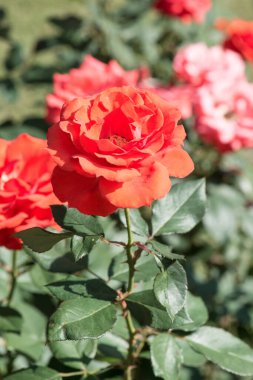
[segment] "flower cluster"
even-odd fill
[[[59,199],[87,214],[106,216],[112,213],[118,208],[136,208],[146,205],[150,205],[153,200],[164,197],[171,187],[169,176],[184,177],[193,170],[193,162],[187,153],[181,148],[186,135],[183,126],[176,124],[181,116],[178,110],[152,92],[127,86],[107,89],[95,96],[75,99],[66,103],[61,112],[61,120],[49,128],[48,139],[49,149],[57,165],[53,173],[52,182],[55,193]]]
[[[199,22],[203,22],[205,18],[206,14],[211,8],[211,0],[158,0],[155,4],[156,8],[162,12],[171,16],[180,18],[184,22],[193,22],[191,21]]]
[[[201,43],[186,46],[179,51],[174,60],[174,69],[179,79],[192,88],[194,94],[193,98],[194,112],[196,121],[195,126],[197,131],[204,141],[215,145],[217,149],[223,152],[253,146],[253,118],[252,97],[253,85],[247,82],[245,74],[245,65],[243,61],[237,53],[231,50],[223,48],[219,46],[209,47]]]
[[[13,236],[14,233],[32,227],[42,227],[55,226],[49,205],[59,203],[52,191],[51,176],[54,164],[46,148],[46,141],[32,137],[26,134],[22,134],[12,141],[7,141],[0,138],[0,246],[4,246],[11,249],[20,249],[22,246],[21,240]]]

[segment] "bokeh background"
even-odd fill
[[[205,23],[198,25],[183,25],[180,21],[167,19],[162,20],[156,11],[149,11],[153,0],[42,0],[0,0],[0,115],[1,137],[7,138],[12,137],[25,130],[34,135],[41,136],[47,127],[44,122],[45,108],[45,95],[52,90],[52,76],[54,72],[66,72],[71,68],[79,65],[85,54],[89,53],[105,61],[111,58],[117,59],[124,68],[133,68],[145,64],[151,68],[153,75],[167,83],[170,78],[170,63],[176,48],[181,43],[204,41],[210,44],[219,42],[221,38],[220,33],[212,28],[214,19],[220,17],[253,19],[253,4],[251,0],[214,0],[212,10],[209,14]]]

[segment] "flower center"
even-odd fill
[[[123,137],[116,134],[112,135],[107,138],[112,142],[119,146],[120,147],[121,147],[127,143],[128,141],[127,139]]]
[[[235,113],[232,111],[227,112],[224,116],[225,118],[229,120],[234,119],[235,119]]]

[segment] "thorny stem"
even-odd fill
[[[14,293],[16,284],[17,276],[17,266],[16,268],[17,260],[17,252],[15,249],[12,253],[12,265],[10,275],[11,273],[11,280],[10,289],[6,300],[7,306],[9,306],[12,300]]]
[[[128,355],[126,364],[125,377],[126,380],[133,380],[134,372],[134,340],[136,332],[131,316],[130,311],[126,309],[125,313],[125,317],[127,328],[129,332],[129,342]],[[124,211],[126,220],[128,237],[128,242],[126,246],[127,261],[129,269],[128,284],[127,293],[131,293],[133,288],[134,282],[134,277],[135,267],[134,269],[135,261],[132,255],[131,250],[133,242],[131,228],[131,222],[129,210],[125,209]]]
[[[127,260],[129,268],[128,287],[127,291],[129,292],[127,293],[131,293],[134,283],[134,259],[131,252],[132,243],[133,243],[131,228],[131,223],[130,214],[128,209],[126,209],[124,210],[126,219],[128,238],[128,242],[126,246]]]

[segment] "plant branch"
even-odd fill
[[[12,253],[12,265],[10,273],[11,277],[11,280],[10,289],[6,299],[6,304],[9,306],[12,300],[14,293],[16,285],[17,277],[18,273],[17,272],[17,252],[15,249]]]
[[[129,334],[129,343],[128,354],[126,363],[125,378],[127,380],[133,380],[134,372],[134,364],[135,360],[134,353],[134,340],[136,332],[132,319],[130,311],[127,309],[127,305],[125,301],[122,302],[123,314],[125,317],[127,327]],[[127,294],[131,294],[134,284],[134,276],[135,268],[134,268],[136,260],[134,258],[131,251],[133,243],[132,233],[131,228],[131,224],[130,213],[128,209],[124,209],[125,214],[128,237],[128,241],[126,247],[127,261],[129,269]]]
[[[126,209],[124,210],[126,219],[128,238],[128,242],[126,246],[127,260],[129,268],[128,285],[128,290],[127,288],[128,293],[131,293],[134,283],[134,271],[135,273],[134,264],[135,264],[134,259],[132,255],[131,250],[133,242],[131,228],[131,223],[130,214],[128,209]]]
[[[71,377],[80,375],[84,375],[86,376],[88,374],[86,369],[82,369],[84,370],[74,372],[64,373],[60,373],[58,374],[62,377]]]

